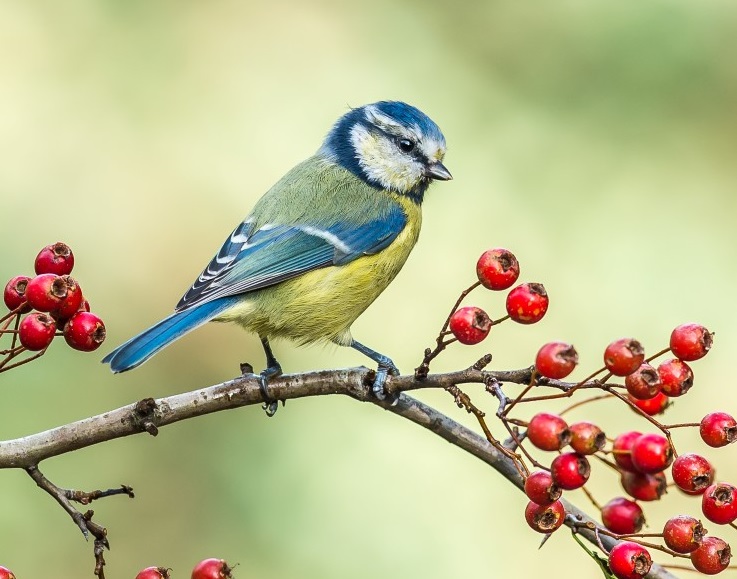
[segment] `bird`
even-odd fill
[[[357,350],[378,364],[372,390],[378,398],[385,399],[384,386],[389,374],[400,374],[392,359],[353,339],[351,325],[397,276],[418,239],[422,219],[421,206],[430,182],[451,180],[452,175],[443,163],[446,152],[446,140],[438,125],[419,109],[404,102],[386,100],[350,109],[334,123],[317,152],[291,169],[257,201],[250,214],[238,225],[179,301],[173,313],[111,351],[102,361],[116,374],[139,366],[172,342],[209,321],[233,322],[258,335],[266,356],[266,368],[258,376],[265,409],[270,417],[278,406],[268,393],[268,381],[282,374],[282,368],[273,353],[270,339],[288,338],[300,345],[330,342]]]

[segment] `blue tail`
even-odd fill
[[[162,349],[185,334],[211,320],[235,303],[238,298],[228,297],[214,300],[186,310],[172,314],[123,344],[106,356],[101,362],[109,363],[112,371],[117,373],[129,370],[140,365]]]

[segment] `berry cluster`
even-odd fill
[[[3,296],[4,302],[9,312],[0,318],[0,338],[7,334],[13,337],[9,348],[0,350],[0,356],[5,356],[0,362],[0,371],[4,371],[42,355],[55,337],[62,335],[69,346],[79,351],[93,351],[101,345],[105,338],[105,327],[101,319],[90,311],[89,302],[83,295],[79,284],[70,274],[74,266],[74,255],[66,244],[59,242],[41,249],[34,262],[35,277],[19,275],[9,280],[5,286]],[[37,353],[31,357],[10,364],[11,360],[28,351]]]
[[[665,411],[673,399],[689,393],[695,381],[691,363],[704,357],[712,346],[713,334],[702,325],[690,323],[678,326],[671,333],[669,347],[647,358],[642,344],[634,338],[615,339],[603,351],[603,366],[578,383],[561,382],[575,370],[579,360],[574,346],[562,341],[547,342],[537,352],[527,386],[514,399],[504,395],[501,382],[487,382],[487,391],[499,398],[498,416],[510,437],[504,445],[492,437],[482,412],[456,387],[450,390],[459,406],[476,415],[489,441],[513,460],[524,481],[524,490],[530,502],[525,509],[526,522],[535,530],[548,535],[566,523],[575,530],[584,525],[567,514],[560,499],[563,492],[581,488],[601,514],[602,525],[595,533],[622,540],[608,553],[608,565],[613,576],[622,579],[640,579],[649,572],[652,562],[649,550],[659,550],[675,557],[689,558],[695,570],[711,575],[728,568],[732,551],[726,541],[708,534],[697,518],[680,513],[668,519],[661,533],[640,533],[646,519],[639,502],[660,500],[670,481],[686,494],[701,497],[701,515],[712,523],[737,528],[737,487],[727,482],[715,482],[715,469],[705,457],[695,453],[677,454],[670,430],[689,427],[698,428],[703,442],[715,448],[737,441],[737,423],[731,415],[721,411],[708,414],[699,422],[667,425],[654,418]],[[511,290],[506,299],[507,316],[493,322],[483,309],[476,307],[459,307],[470,291],[481,285],[494,291],[512,287],[519,275],[519,263],[511,251],[495,248],[484,253],[477,263],[478,282],[462,293],[440,333],[434,350],[428,349],[416,374],[419,379],[427,375],[430,361],[450,343],[476,344],[486,338],[493,326],[509,318],[522,324],[538,322],[548,309],[548,298],[542,284],[521,284]],[[616,400],[644,418],[657,432],[626,431],[610,439],[599,426],[586,420],[569,424],[562,415],[587,403],[605,399]],[[620,495],[601,505],[586,486],[592,471],[592,459],[615,472],[628,499]],[[527,421],[511,417],[510,412],[524,403],[564,398],[594,390],[598,394],[576,403],[558,414],[538,412]],[[556,453],[548,465],[533,456],[531,446],[540,451]],[[542,387],[556,388],[557,394],[531,396],[531,390]],[[478,368],[490,363],[489,355],[473,367]],[[656,365],[655,360],[667,355],[671,356]],[[658,536],[660,543],[644,541]],[[619,377],[621,384],[611,383]]]
[[[426,349],[423,361],[415,371],[415,375],[419,380],[428,375],[430,362],[436,357],[450,344],[456,341],[468,345],[478,344],[488,336],[492,327],[510,319],[521,324],[534,324],[542,319],[547,311],[549,303],[549,298],[543,285],[539,283],[522,283],[513,288],[506,296],[506,315],[496,320],[492,319],[482,308],[475,306],[458,307],[471,291],[481,286],[494,291],[503,291],[513,286],[519,277],[520,265],[515,255],[507,249],[496,248],[485,251],[478,260],[476,270],[478,281],[462,292],[451,311],[436,340],[436,348]]]
[[[201,561],[194,567],[191,575],[191,579],[232,579],[232,568],[228,566],[225,560],[214,558],[209,558]],[[152,566],[142,570],[137,574],[135,579],[169,579],[171,576],[170,569],[162,567],[156,567]],[[1,574],[0,579],[4,579]]]
[[[511,290],[507,296],[506,303],[507,316],[493,322],[483,309],[473,306],[456,308],[449,320],[449,328],[454,337],[463,344],[471,345],[479,343],[487,337],[492,326],[508,319],[524,324],[532,324],[541,320],[547,311],[549,299],[543,285],[538,283],[522,283]],[[507,290],[517,281],[520,271],[518,259],[509,251],[501,248],[485,251],[477,262],[478,283],[467,290],[469,292],[480,284],[493,291]]]

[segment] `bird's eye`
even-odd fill
[[[407,153],[411,152],[414,148],[415,144],[411,139],[402,138],[397,141],[397,143],[401,151]]]

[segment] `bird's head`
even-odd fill
[[[445,138],[437,125],[418,109],[402,102],[392,101],[382,101],[351,110],[337,121],[323,143],[319,153],[348,170],[366,182],[376,187],[393,191],[421,202],[426,188],[432,180],[448,180],[453,177],[442,163],[446,150]]]

